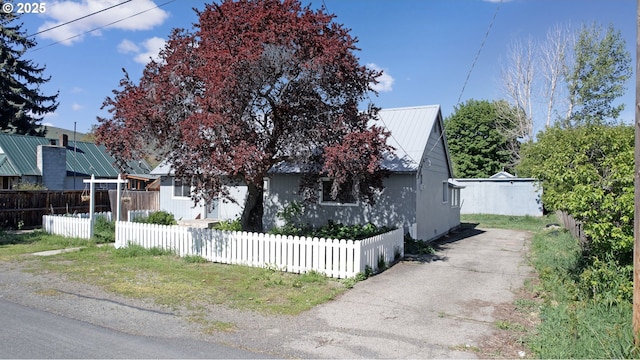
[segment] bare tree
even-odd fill
[[[558,102],[568,97],[562,97],[562,93],[566,88],[566,80],[567,64],[571,61],[573,44],[575,40],[574,34],[571,30],[569,25],[556,25],[547,32],[546,40],[538,45],[539,53],[538,64],[543,80],[541,87],[543,98],[546,104],[546,119],[545,126],[548,127],[552,125],[554,116],[558,114]],[[567,101],[567,110],[566,114],[570,114],[572,110],[571,102]]]
[[[513,133],[505,134],[509,138],[519,139],[521,141],[529,141],[533,139],[533,100],[534,78],[536,68],[534,55],[536,51],[536,45],[530,37],[526,43],[514,42],[510,45],[508,52],[508,65],[502,68],[501,78],[503,90],[510,106],[505,107],[501,114],[507,117],[503,120],[513,123],[504,127]],[[513,111],[514,107],[518,111]]]

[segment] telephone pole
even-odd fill
[[[635,138],[634,157],[635,163],[634,168],[635,172],[634,177],[634,227],[633,288],[633,328],[635,345],[640,347],[640,249],[640,0],[637,0],[637,8],[636,25],[637,29],[636,38],[636,86],[635,109]]]

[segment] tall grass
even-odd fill
[[[538,272],[540,280],[540,291],[543,302],[540,315],[542,320],[535,335],[530,339],[529,347],[541,358],[637,358],[640,354],[633,344],[632,313],[631,302],[605,302],[583,296],[580,274],[583,264],[581,249],[577,241],[566,231],[542,232],[534,234],[531,248],[532,262]]]

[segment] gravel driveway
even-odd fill
[[[271,316],[213,306],[207,309],[209,320],[235,323],[237,330],[230,332],[220,332],[208,335],[201,333],[197,325],[186,320],[187,311],[162,308],[146,301],[120,297],[89,285],[69,282],[55,274],[34,275],[24,272],[21,263],[0,263],[0,297],[6,300],[131,334],[165,338],[199,338],[277,357],[290,358],[475,358],[484,341],[496,333],[494,313],[499,306],[512,303],[516,292],[531,275],[531,269],[525,261],[530,235],[521,231],[489,229],[473,229],[460,233],[441,243],[436,255],[402,261],[381,274],[359,283],[352,289],[333,301],[319,306],[298,316]],[[501,355],[512,358],[519,355],[515,353]]]

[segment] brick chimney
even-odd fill
[[[62,134],[61,133],[60,138],[59,146],[64,147],[66,148],[68,145],[68,135],[66,134]]]

